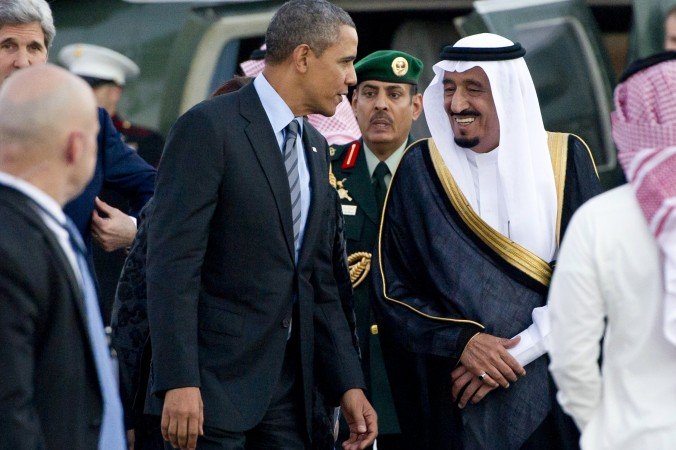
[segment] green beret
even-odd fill
[[[397,83],[418,84],[418,79],[423,67],[422,61],[415,57],[404,52],[393,50],[379,50],[365,57],[355,64],[355,69],[358,83],[368,80],[372,80]]]

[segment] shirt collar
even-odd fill
[[[478,153],[466,148],[462,148],[468,160],[472,164],[475,166],[493,165],[497,165],[498,161],[498,148],[486,153]]]
[[[7,173],[0,171],[0,184],[16,189],[33,200],[48,212],[55,219],[62,225],[66,223],[66,217],[60,205],[50,196],[35,186],[21,179]]]
[[[391,175],[394,175],[403,155],[405,149],[408,142],[408,139],[403,142],[401,146],[384,161],[388,167]],[[367,145],[365,141],[362,142],[365,150],[365,155],[370,177],[372,177],[377,165],[380,161]]]
[[[275,134],[282,133],[285,127],[295,118],[293,113],[285,102],[277,92],[270,84],[261,72],[254,80],[254,85],[273,130]],[[297,117],[300,126],[298,135],[302,136],[303,128],[303,122],[302,117]]]

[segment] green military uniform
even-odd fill
[[[370,258],[377,237],[380,220],[373,183],[367,164],[363,139],[343,145],[335,145],[330,148],[332,171],[340,198],[345,224],[344,233],[354,290],[354,306],[357,319],[357,329],[362,355],[362,365],[370,398],[379,418],[379,434],[392,434],[400,432],[389,383],[383,360],[381,346],[377,333],[377,325],[370,303],[368,278],[370,267]],[[409,136],[406,147],[414,140]],[[349,163],[349,158],[355,158],[354,164]]]
[[[375,186],[368,168],[365,143],[362,139],[343,145],[330,146],[331,168],[330,180],[338,192],[345,223],[344,233],[351,279],[354,290],[354,306],[357,322],[357,332],[362,353],[362,366],[371,402],[378,414],[380,435],[399,434],[400,430],[384,362],[376,321],[371,307],[369,274],[371,254],[377,239],[380,221],[380,213],[376,193],[382,194],[384,186],[380,177],[380,188]],[[373,80],[395,83],[416,84],[423,66],[421,61],[403,52],[388,50],[382,50],[370,54],[354,65],[358,83]],[[414,140],[409,136],[406,147]]]

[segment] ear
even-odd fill
[[[308,60],[312,52],[308,44],[301,44],[296,47],[293,52],[292,55],[294,66],[300,73],[306,73],[308,69]]]
[[[351,103],[352,108],[354,113],[356,114],[359,92],[360,85],[358,83],[354,88],[352,92]]]
[[[413,112],[412,113],[412,117],[415,122],[422,112],[423,100],[422,94],[418,93],[413,96],[412,103]]]
[[[67,165],[74,165],[78,163],[82,157],[84,152],[84,147],[83,136],[81,132],[77,131],[72,131],[68,136],[66,141],[65,158]]]

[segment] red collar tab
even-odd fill
[[[343,161],[341,168],[344,170],[351,169],[355,166],[360,149],[361,145],[360,146],[360,141],[355,141],[351,143],[349,149],[345,158]]]

